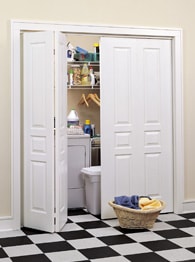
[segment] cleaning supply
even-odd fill
[[[74,61],[74,55],[76,52],[74,47],[69,41],[67,44],[67,61]]]
[[[89,74],[90,76],[90,83],[92,86],[95,85],[95,76],[94,75],[92,66],[90,66]]]
[[[73,70],[74,69],[70,68],[69,73],[69,84],[70,86],[73,85]]]
[[[79,124],[79,118],[77,113],[75,109],[72,109],[68,115],[67,120],[67,125],[68,127],[73,126],[78,126]]]
[[[84,129],[84,133],[87,134],[91,135],[91,124],[90,120],[85,120]]]
[[[75,50],[77,51],[75,52],[85,55],[89,54],[88,53],[88,51],[78,46],[76,46]]]
[[[95,137],[95,124],[91,124],[91,137]]]
[[[94,53],[99,53],[99,42],[98,44],[97,42],[93,44],[94,49]]]
[[[93,44],[94,50],[94,59],[92,60],[96,61],[99,61],[99,43],[95,43]]]
[[[85,63],[82,68],[81,73],[81,84],[84,85],[90,85],[89,78],[89,70],[87,64]]]

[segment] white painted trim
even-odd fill
[[[6,231],[18,229],[18,226],[15,226],[13,222],[14,220],[12,216],[8,217],[0,217],[0,232],[2,231]]]
[[[13,204],[12,208],[13,220],[13,228],[16,224],[19,229],[20,225],[20,167],[20,120],[20,69],[18,65],[20,64],[20,33],[24,30],[31,31],[42,30],[59,31],[69,33],[80,33],[104,35],[138,36],[144,37],[171,38],[173,43],[173,73],[174,77],[173,82],[173,97],[174,139],[174,213],[183,213],[184,191],[184,161],[183,152],[184,148],[183,143],[183,83],[182,76],[183,72],[182,67],[182,29],[162,28],[153,28],[131,27],[107,25],[82,25],[66,24],[58,22],[49,22],[23,21],[11,20],[11,43],[12,47],[11,54],[11,62],[12,66],[11,79],[12,107],[11,129],[12,139],[12,174],[11,172],[12,180],[12,198]]]
[[[195,199],[190,199],[192,200],[188,200],[184,201],[183,206],[183,213],[195,212]]]

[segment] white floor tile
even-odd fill
[[[111,248],[117,252],[122,255],[129,255],[142,253],[146,253],[151,252],[151,250],[138,243],[129,243],[131,244],[126,244],[114,245],[110,246]]]
[[[112,219],[110,220],[104,220],[104,224],[105,223],[110,226],[114,227],[119,226],[119,222],[118,219]]]
[[[195,237],[186,237],[184,238],[179,238],[169,239],[170,241],[182,247],[187,248],[191,247],[195,247]]]
[[[165,230],[173,229],[176,228],[164,222],[158,222],[154,224],[153,228],[149,229],[152,231],[156,231]]]
[[[107,258],[93,259],[89,261],[93,262],[129,262],[129,260],[124,257],[120,256],[116,256],[118,257],[109,257]]]
[[[113,228],[109,227],[107,228],[98,228],[85,230],[87,231],[94,236],[98,237],[107,236],[119,235],[123,234],[119,231]]]
[[[32,240],[32,242],[36,244],[41,243],[48,243],[53,242],[64,241],[64,239],[59,235],[55,233],[51,234],[47,233],[49,234],[41,234],[33,235],[29,235],[28,238]]]
[[[59,252],[48,253],[44,254],[53,262],[70,262],[83,261],[88,259],[78,251],[76,250],[71,251],[73,250],[69,251],[65,251]]]
[[[74,223],[67,223],[62,229],[60,232],[75,231],[79,230],[83,230],[83,228],[78,225]]]
[[[176,214],[170,213],[172,214],[160,214],[158,218],[159,220],[164,221],[170,221],[181,220],[185,220],[185,218]]]
[[[183,248],[179,249],[176,249],[160,251],[156,252],[158,254],[169,261],[172,262],[182,261],[183,262],[187,260],[194,259],[195,259],[195,254],[194,254],[191,252],[185,249],[181,249]]]
[[[137,242],[142,242],[153,241],[160,240],[164,239],[164,238],[153,232],[142,232],[138,233],[126,234],[126,235]]]
[[[29,255],[37,254],[41,254],[42,252],[36,245],[32,244],[28,245],[15,246],[9,247],[5,247],[4,250],[8,255],[9,257],[13,257]]]
[[[11,262],[13,261],[9,258],[0,258],[0,262]]]
[[[6,231],[0,232],[0,238],[7,238],[11,237],[24,236],[25,235],[23,231],[19,230],[15,230],[11,231]]]
[[[71,221],[75,222],[76,223],[83,222],[96,221],[100,220],[92,215],[88,214],[85,215],[71,216]]]
[[[82,249],[89,248],[100,247],[105,246],[107,245],[103,243],[103,242],[98,239],[94,237],[94,238],[79,239],[77,240],[69,240],[68,242],[76,249]]]
[[[188,227],[186,228],[181,228],[179,229],[193,236],[195,236],[195,227]]]

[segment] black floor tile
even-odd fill
[[[181,214],[180,216],[185,218],[188,219],[194,219],[195,217],[195,213],[187,213],[185,214]]]
[[[132,262],[165,262],[169,261],[165,259],[158,255],[158,254],[152,252],[150,253],[146,253],[140,254],[130,255],[124,256]]]
[[[172,229],[170,230],[165,230],[159,231],[155,231],[156,234],[158,234],[163,237],[167,239],[178,238],[186,237],[190,237],[191,235],[182,231],[183,230],[176,229]]]
[[[93,237],[95,237],[86,231],[82,230],[79,230],[77,231],[61,232],[58,234],[66,240],[70,240],[77,239],[88,238]]]
[[[187,248],[190,251],[194,253],[195,253],[195,246],[190,248]],[[195,244],[194,244],[195,245]]]
[[[12,257],[12,261],[15,262],[50,262],[52,261],[48,258],[47,257],[47,256],[43,254],[40,254],[36,255],[25,256],[19,257]]]
[[[142,242],[141,244],[153,251],[158,251],[167,250],[181,248],[181,247],[175,244],[168,240],[157,240],[159,241],[154,241]]]
[[[101,228],[105,227],[109,227],[107,224],[102,221],[99,220],[97,221],[83,222],[77,223],[79,226],[85,229]]]
[[[39,248],[43,253],[55,252],[64,251],[71,250],[75,249],[67,242],[65,241],[61,241],[59,242],[47,243],[37,244],[37,245]]]
[[[166,223],[169,224],[177,228],[193,227],[195,226],[195,223],[189,220],[185,219],[183,220],[169,221]]]
[[[115,227],[115,229],[116,229],[124,234],[136,233],[141,232],[146,232],[150,230],[146,229],[130,229],[122,228],[119,226]]]
[[[134,243],[135,241],[128,237],[124,235],[113,235],[115,236],[111,236],[99,237],[99,239],[103,242],[108,245],[117,245],[121,244]]]
[[[0,258],[4,258],[8,257],[4,250],[1,248],[0,249]]]
[[[68,216],[70,216],[83,215],[88,214],[88,212],[83,209],[68,209]]]
[[[44,234],[47,232],[43,231],[42,231],[34,229],[24,227],[20,229],[27,235]]]
[[[96,248],[83,249],[79,251],[85,256],[90,259],[107,258],[109,257],[120,256],[118,253],[109,247],[98,247]]]
[[[2,247],[15,246],[28,244],[32,244],[33,242],[26,236],[19,236],[21,237],[4,238],[0,238],[0,244]]]

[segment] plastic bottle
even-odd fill
[[[94,50],[94,59],[92,60],[96,61],[99,61],[99,43],[95,43],[93,44]]]
[[[81,77],[82,75],[81,81],[82,85],[90,85],[89,78],[89,70],[87,64],[85,63],[82,68],[81,73]]]
[[[94,43],[93,45],[94,49],[94,53],[99,53],[99,43]]]
[[[95,124],[91,124],[91,137],[95,137]]]
[[[84,129],[85,130],[83,130],[85,134],[87,134],[91,135],[91,124],[90,120],[85,120]]]
[[[73,126],[78,126],[79,124],[79,118],[77,113],[76,110],[72,109],[69,114],[67,118],[67,125],[68,127]]]
[[[69,72],[69,84],[72,85],[73,85],[73,69],[71,68]]]
[[[93,72],[93,68],[91,66],[89,71],[90,79],[90,83],[92,86],[95,85],[95,77]]]
[[[76,52],[73,46],[69,41],[67,44],[67,61],[74,61],[74,55]]]

